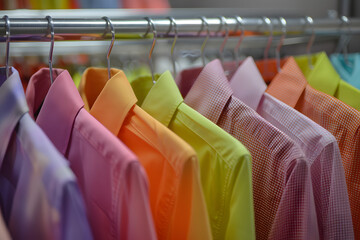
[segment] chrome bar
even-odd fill
[[[338,36],[345,33],[350,34],[360,34],[360,18],[350,19],[349,24],[345,26],[340,19],[315,19],[313,24],[310,28],[306,23],[305,18],[296,18],[290,17],[286,18],[287,24],[287,31],[289,35],[310,35],[313,28],[316,35],[333,35]],[[66,39],[74,40],[73,37],[84,37],[79,40],[91,40],[92,34],[97,38],[106,31],[106,22],[100,18],[53,18],[55,36],[57,36],[56,40],[61,40],[62,35],[66,41]],[[48,21],[44,18],[10,18],[10,24],[12,41],[46,41],[40,36],[44,37],[48,32]],[[140,36],[148,30],[148,22],[144,19],[140,18],[134,19],[115,19],[111,18],[116,34],[136,34]],[[200,18],[175,18],[178,28],[179,37],[184,36],[196,36],[201,28],[202,22]],[[262,17],[243,17],[245,30],[261,33],[268,31],[268,27],[264,23]],[[154,23],[160,38],[165,37],[171,24],[170,20],[164,17],[158,18],[153,18]],[[220,19],[212,17],[207,18],[210,32],[214,35],[218,31],[221,24]],[[228,16],[226,21],[230,31],[237,30],[237,22],[234,16]],[[281,32],[281,24],[278,18],[270,18],[273,25],[274,32]],[[5,36],[5,24],[4,20],[0,20],[0,35]],[[4,41],[5,37],[1,37],[0,41]],[[37,36],[40,38],[33,38]]]

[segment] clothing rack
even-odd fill
[[[266,24],[263,17],[243,17],[242,22],[243,30],[261,33],[269,33],[271,26],[274,33],[278,35],[285,29],[287,35],[309,35],[313,34],[323,36],[338,36],[344,34],[360,34],[360,18],[350,19],[346,22],[339,18],[332,19],[326,18],[313,19],[313,24],[309,24],[305,17],[286,17],[286,27],[282,24],[279,17],[270,17],[271,22]],[[71,33],[71,41],[76,36],[88,36],[80,40],[93,40],[97,38],[88,37],[89,34],[99,34],[101,37],[106,31],[107,24],[105,20],[100,18],[53,18],[53,23],[55,36],[63,37],[54,40],[68,40]],[[9,17],[11,41],[47,41],[50,39],[46,36],[49,32],[49,24],[46,18],[13,18]],[[121,19],[115,18],[111,20],[116,34],[144,34],[149,31],[149,22],[143,18],[133,19]],[[199,35],[201,31],[203,37],[206,32],[206,28],[204,28],[204,21],[199,18],[175,18],[179,37],[190,37]],[[171,36],[173,30],[171,30],[172,23],[167,17],[154,17],[152,19],[159,38],[165,38]],[[206,18],[211,36],[224,36],[224,23],[220,18],[210,17]],[[241,26],[234,16],[225,16],[227,26],[229,31],[241,31]],[[0,21],[0,35],[3,36],[0,41],[6,41],[5,30],[5,22],[2,18]],[[37,36],[36,40],[32,36]]]

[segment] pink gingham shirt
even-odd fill
[[[198,76],[199,70],[185,70],[177,77],[177,83],[183,95],[187,104],[218,125],[242,142],[249,150],[253,158],[253,184],[256,232],[257,239],[319,239],[315,205],[313,194],[310,167],[300,147],[290,138],[263,118],[252,109],[235,97],[222,67],[218,60],[214,60],[206,65]]]
[[[267,87],[252,57],[248,57],[240,66],[230,80],[230,84],[235,96],[256,111],[264,118],[289,136],[299,145],[305,154],[306,158],[311,166],[311,171],[320,237],[322,239],[354,239],[350,206],[347,189],[344,170],[341,160],[341,156],[338,144],[334,136],[324,128],[296,110],[283,103],[264,91]]]

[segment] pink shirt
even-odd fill
[[[244,144],[250,152],[253,158],[253,185],[256,235],[257,239],[318,239],[319,235],[318,231],[310,168],[300,147],[290,138],[277,128],[268,122],[252,109],[235,97],[219,60],[214,60],[206,65],[200,73],[198,69],[182,71],[177,80],[181,93],[186,97],[184,102],[224,129]]]
[[[40,126],[56,147],[70,162],[70,166],[76,176],[86,204],[88,216],[92,230],[95,239],[156,239],[154,227],[150,209],[147,178],[143,169],[132,152],[84,109],[84,104],[67,70],[53,69],[54,83],[50,86],[49,69],[43,68],[33,75],[30,79],[26,93],[26,98],[30,109],[29,114],[36,119],[36,123]]]
[[[312,181],[318,221],[319,231],[321,239],[354,239],[350,206],[347,189],[344,170],[341,160],[341,156],[338,144],[334,136],[329,132],[318,124],[299,112],[265,92],[267,87],[252,57],[248,57],[240,66],[230,80],[230,84],[235,96],[256,111],[268,121],[292,138],[302,149],[311,168]]]

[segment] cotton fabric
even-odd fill
[[[346,224],[352,225],[351,213],[345,177],[344,169],[342,165],[340,151],[336,139],[332,134],[304,115],[264,91],[267,87],[253,59],[249,56],[239,67],[231,79],[230,84],[235,96],[260,114],[265,119],[278,128],[294,140],[301,148],[310,166],[316,207],[320,238],[323,239],[354,239],[354,234],[352,228],[347,227]]]
[[[45,134],[35,123],[30,116],[19,74],[14,68],[9,68],[10,76],[7,80],[5,68],[0,68],[0,137],[1,141],[0,148],[0,199],[2,216],[13,239],[93,239],[86,215],[84,204],[75,176],[69,168],[67,162],[55,148]],[[6,232],[1,231],[1,239],[7,236]]]
[[[149,194],[147,178],[144,170],[133,153],[85,110],[83,102],[68,72],[61,69],[53,69],[53,76],[54,82],[50,86],[50,72],[48,68],[43,68],[33,75],[30,79],[26,93],[26,97],[30,110],[30,114],[56,147],[68,160],[71,168],[76,176],[86,203],[88,219],[95,239],[156,239],[156,236],[149,204]]]
[[[132,82],[133,89],[139,100],[139,106],[191,145],[197,153],[199,159],[202,185],[204,192],[211,225],[212,235],[214,239],[255,239],[253,202],[251,180],[251,156],[245,147],[235,139],[211,122],[185,104],[182,97],[170,72],[168,71],[156,77],[156,83],[154,84],[150,76],[140,77]]]
[[[157,233],[158,239],[211,239],[209,222],[202,190],[200,184],[198,160],[195,152],[189,145],[136,105],[137,99],[124,73],[116,69],[111,69],[112,78],[108,79],[108,73],[106,68],[89,68],[84,72],[79,91],[85,103],[86,109],[116,136],[120,139],[136,154],[147,173],[150,185],[150,203]]]
[[[359,131],[360,121],[360,115],[358,111],[337,99],[314,89],[309,85],[301,70],[298,66],[294,58],[290,57],[285,62],[280,71],[271,82],[266,91],[268,93],[281,101],[294,108],[320,125],[330,132],[337,140],[340,151],[346,179],[355,237],[356,239],[360,238],[360,204],[359,206],[360,194],[359,172],[360,164],[360,135]],[[344,221],[343,226],[348,230],[345,232],[350,232],[352,227],[352,223]]]
[[[329,95],[333,96],[352,107],[360,111],[360,90],[354,87],[348,83],[341,79],[339,75],[333,67],[330,61],[325,52],[320,52],[322,53],[315,54],[311,56],[312,63],[313,67],[311,68],[308,62],[308,56],[300,56],[295,58],[298,65],[302,71],[308,82],[310,86],[316,89]]]
[[[219,60],[213,60],[204,67],[198,75],[198,70],[186,70],[182,72],[177,80],[181,93],[185,98],[185,102],[239,140],[249,149],[253,159],[252,163],[256,233],[257,239],[319,239],[316,212],[312,189],[312,183],[309,164],[299,146],[291,139],[278,129],[265,120],[257,113],[234,96],[231,87]]]

